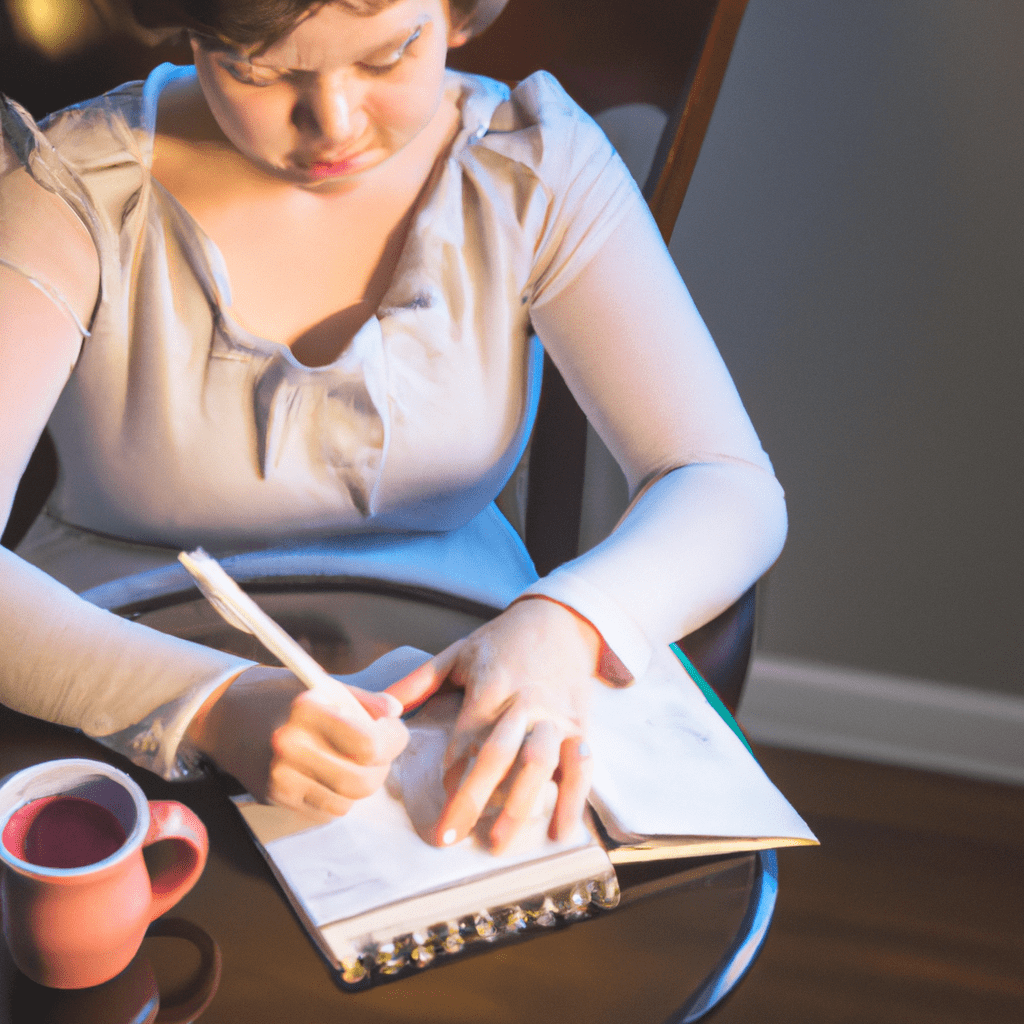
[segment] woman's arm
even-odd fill
[[[61,200],[36,185],[20,167],[0,177],[0,344],[0,424],[5,442],[0,447],[0,520],[7,522],[18,482],[76,360],[82,341],[78,323],[89,321],[99,288],[98,258],[87,230]]]
[[[601,675],[600,652],[605,643],[634,677],[644,674],[655,644],[668,644],[708,621],[743,593],[777,558],[787,531],[784,498],[726,369],[646,209],[624,218],[596,255],[573,281],[533,306],[534,326],[582,407],[625,472],[635,503],[608,539],[534,585],[500,617],[390,689],[406,703],[417,701],[447,678],[467,692],[449,752],[451,796],[437,826],[437,842],[457,841],[473,829],[490,796],[508,776],[509,796],[489,835],[495,848],[503,847],[528,814],[544,783],[554,777],[560,784],[560,797],[551,828],[552,835],[566,834],[590,786],[585,744],[587,693]]]
[[[0,675],[0,702],[22,713],[82,729],[148,768],[170,777],[176,770],[176,755],[187,728],[191,744],[219,761],[258,794],[299,809],[343,812],[351,801],[379,785],[388,763],[403,747],[408,734],[385,696],[359,695],[376,720],[364,729],[345,722],[328,704],[311,699],[295,677],[151,630],[95,607],[9,551],[0,548],[0,621],[4,638]],[[31,181],[22,169],[0,176],[0,434],[0,527],[7,521],[17,484],[83,344],[79,324],[89,322],[99,286],[99,263],[88,232],[63,202]]]
[[[567,601],[594,624],[635,676],[645,671],[651,643],[668,643],[690,633],[726,608],[770,567],[780,552],[786,535],[785,499],[728,372],[646,209],[625,218],[579,277],[534,309],[535,326],[578,401],[625,473],[634,504],[612,534],[601,544],[554,572],[528,591]]]
[[[0,550],[0,617],[4,625],[5,644],[0,675],[0,700],[18,711],[82,729],[95,736],[119,733],[155,709],[211,681],[218,685],[226,673],[235,674],[246,664],[154,633],[94,607],[9,551]],[[62,200],[37,185],[18,167],[0,179],[0,399],[0,520],[6,523],[20,477],[77,358],[84,337],[78,325],[89,321],[100,285],[99,259],[87,230]],[[169,773],[173,768],[174,736],[163,736],[149,766]]]

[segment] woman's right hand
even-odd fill
[[[347,689],[370,714],[370,722],[356,722],[339,709],[343,702],[334,700],[328,687],[309,690],[287,669],[257,666],[247,669],[205,704],[188,729],[189,739],[261,801],[277,804],[322,820],[345,814],[355,801],[369,796],[382,785],[393,760],[404,748],[410,736],[401,718],[401,704],[388,694],[369,692],[334,681],[336,686]]]

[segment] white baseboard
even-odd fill
[[[979,692],[951,685],[763,654],[755,655],[737,717],[752,739],[778,746],[1024,785],[1024,697]]]

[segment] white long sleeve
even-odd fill
[[[0,618],[4,639],[4,655],[0,670],[0,702],[19,712],[83,730],[166,778],[176,776],[180,741],[194,714],[216,688],[253,663],[136,624],[92,605],[6,549],[0,548]]]
[[[10,210],[7,236],[0,230],[0,289],[19,275],[22,288],[0,322],[0,344],[13,312],[34,304],[66,345],[44,354],[33,329],[11,330],[0,349],[0,424],[8,433],[9,458],[0,450],[0,518],[47,415],[62,459],[62,476],[50,508],[62,524],[139,543],[245,549],[306,537],[458,530],[485,508],[520,455],[533,381],[526,327],[529,318],[640,500],[610,538],[529,589],[570,605],[591,621],[634,675],[642,675],[653,646],[679,638],[723,609],[772,564],[786,534],[783,496],[724,366],[635,189],[604,136],[549,78],[539,75],[520,85],[511,103],[498,84],[452,76],[466,124],[420,210],[384,305],[332,367],[303,367],[287,349],[233,325],[227,267],[213,243],[151,179],[147,165],[156,97],[163,82],[192,72],[164,68],[145,87],[131,86],[57,116],[42,133],[22,111],[0,106],[5,136],[19,141],[0,167],[15,169],[0,182],[0,212]],[[163,774],[173,775],[178,742],[192,714],[212,690],[250,663],[159,635],[101,611],[7,551],[0,552],[0,700],[19,711],[82,728]],[[54,231],[40,232],[36,208],[79,218],[54,263]],[[81,349],[75,318],[92,333]],[[89,273],[61,265],[77,255]],[[96,302],[95,255],[102,283]]]
[[[97,608],[10,551],[0,548],[0,702],[16,711],[83,730],[141,765],[170,778],[180,773],[181,739],[196,710],[215,689],[251,662],[164,635]],[[98,289],[96,254],[89,236],[69,206],[34,182],[21,167],[5,140],[0,143],[0,418],[4,444],[0,450],[0,524],[5,524],[17,481],[78,354]]]
[[[548,350],[586,414],[626,474],[631,495],[642,494],[609,538],[528,589],[568,604],[592,622],[634,676],[645,671],[653,644],[672,642],[713,618],[761,576],[778,556],[786,534],[784,497],[725,367],[651,219],[639,211],[624,218],[598,254],[572,283],[533,307],[533,321]]]

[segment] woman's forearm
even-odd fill
[[[674,642],[715,617],[760,577],[777,558],[786,535],[786,513],[782,488],[771,474],[753,466],[723,463],[689,465],[666,474],[645,493],[608,539],[535,584],[526,593],[544,594],[571,606],[592,622],[635,678],[646,670],[653,644]]]
[[[176,774],[178,746],[192,718],[212,693],[252,662],[161,633],[94,606],[8,550],[0,549],[0,625],[4,638],[0,675],[0,701],[14,710],[63,725],[79,728],[149,769],[171,778]]]

